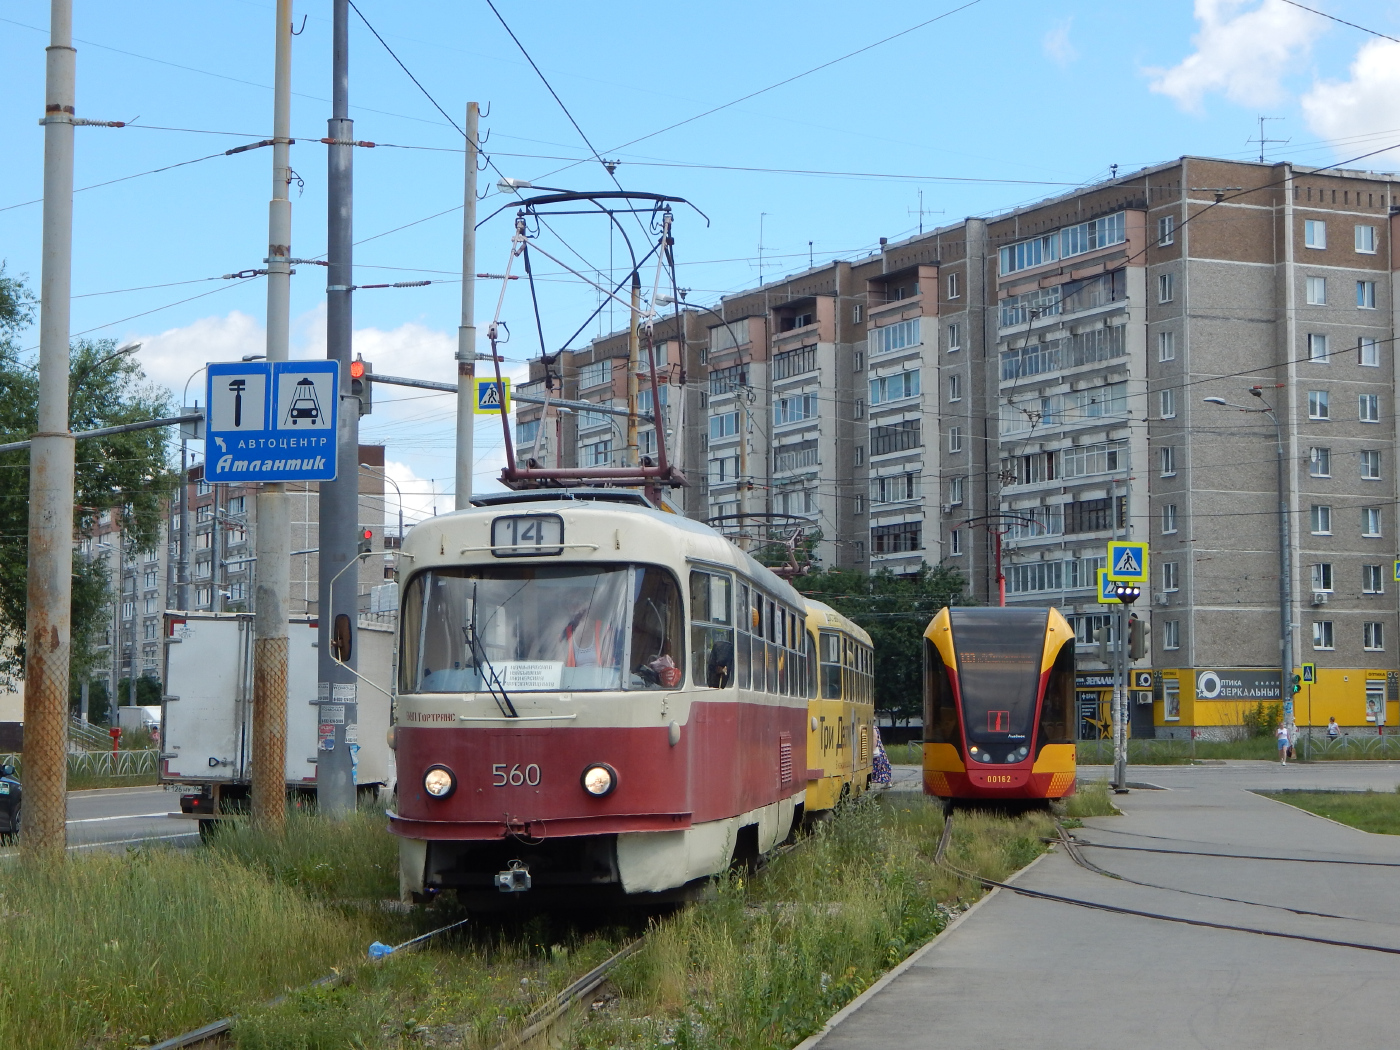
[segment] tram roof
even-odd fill
[[[808,626],[813,627],[829,626],[838,628],[845,631],[866,645],[873,645],[870,634],[848,617],[822,602],[810,597],[804,598],[808,612]]]
[[[558,513],[575,526],[592,524],[621,529],[630,550],[623,560],[673,564],[684,559],[725,566],[744,573],[773,596],[806,610],[808,600],[796,589],[708,525],[674,513],[657,509],[639,493],[616,489],[585,489],[581,490],[534,490],[497,494],[473,498],[473,507],[426,519],[407,533],[402,551],[413,560],[413,569],[464,563],[460,552],[449,553],[437,538],[446,534],[472,532],[472,522],[487,521],[515,506],[528,513]],[[560,564],[561,556],[519,559],[537,563]],[[605,559],[600,555],[565,559],[576,563]],[[487,553],[489,546],[475,548],[476,553]],[[490,539],[489,530],[480,538]]]

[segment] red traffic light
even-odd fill
[[[365,374],[365,363],[359,358],[351,362],[349,373],[352,379],[358,380],[363,378]]]

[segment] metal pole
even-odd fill
[[[641,285],[639,273],[634,269],[631,279],[630,321],[628,349],[628,371],[626,385],[628,417],[626,438],[627,446],[625,465],[636,466],[640,463],[637,418],[639,351],[639,328]]]
[[[1128,644],[1130,605],[1124,601],[1119,608],[1118,652],[1115,664],[1114,699],[1114,786],[1119,792],[1127,789],[1126,777],[1128,734],[1127,720],[1128,714],[1127,692],[1128,676]]]
[[[356,810],[356,787],[350,742],[357,739],[357,686],[351,669],[357,664],[358,571],[344,572],[356,556],[359,521],[359,404],[349,393],[353,329],[353,121],[349,118],[348,85],[349,10],[347,0],[333,0],[332,116],[328,123],[328,218],[327,359],[340,361],[341,405],[337,438],[339,467],[336,480],[320,484],[318,579],[318,707],[317,795],[322,813],[339,817]],[[335,638],[346,639],[348,653],[333,648]]]
[[[1279,499],[1280,598],[1281,666],[1280,674],[1281,706],[1291,703],[1292,667],[1294,662],[1292,636],[1291,532],[1288,513],[1288,498],[1286,484],[1286,459],[1284,450],[1282,425],[1271,408],[1267,413],[1276,426],[1277,450],[1277,479]]]
[[[182,437],[181,446],[181,463],[179,544],[177,576],[177,608],[184,612],[190,609],[189,597],[189,547],[191,538],[189,486],[190,482],[188,456],[187,439]]]
[[[254,599],[254,649],[252,783],[252,818],[260,826],[279,832],[285,823],[285,778],[288,639],[287,626],[290,577],[290,505],[284,483],[263,484],[256,498],[257,521],[256,554],[258,567]],[[292,0],[276,0],[272,198],[269,205],[268,284],[266,339],[266,357],[271,363],[288,360],[290,309],[291,207],[289,193]]]
[[[38,429],[32,440],[30,471],[25,689],[25,810],[21,849],[26,858],[63,857],[66,844],[66,750],[71,642],[71,593],[74,481],[74,443],[69,426],[70,321],[73,165],[76,54],[72,45],[71,0],[51,0],[51,38],[46,61],[43,240],[42,245]]]
[[[469,101],[466,114],[466,142],[462,268],[461,320],[458,332],[457,367],[458,371],[456,460],[454,505],[457,510],[469,508],[472,494],[474,449],[474,378],[476,354],[476,331],[474,317],[476,266],[476,238],[479,105]]]

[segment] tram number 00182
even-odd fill
[[[536,786],[540,783],[541,775],[540,767],[536,764],[532,763],[526,765],[522,768],[518,763],[509,767],[504,763],[497,763],[492,766],[493,786]]]

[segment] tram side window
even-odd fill
[[[742,582],[738,583],[738,594],[736,607],[735,672],[737,687],[746,689],[751,687],[751,618],[749,614],[750,590],[748,584]]]
[[[630,650],[632,670],[629,682],[631,688],[650,689],[670,689],[678,687],[683,679],[684,659],[683,610],[679,590],[671,573],[656,567],[637,568],[634,579],[634,608]]]
[[[1049,675],[1041,709],[1037,738],[1037,754],[1042,746],[1049,743],[1060,744],[1073,743],[1075,687],[1074,641],[1070,640],[1063,645]]]
[[[733,639],[732,584],[728,577],[706,572],[691,571],[690,586],[692,633],[692,683],[698,686],[722,688],[733,685],[734,643]]]
[[[821,698],[826,699],[841,699],[841,638],[833,632],[823,631],[820,637],[820,658]]]
[[[924,705],[924,740],[929,743],[951,743],[961,748],[957,710],[949,676],[945,665],[937,648],[931,641],[925,640]]]

